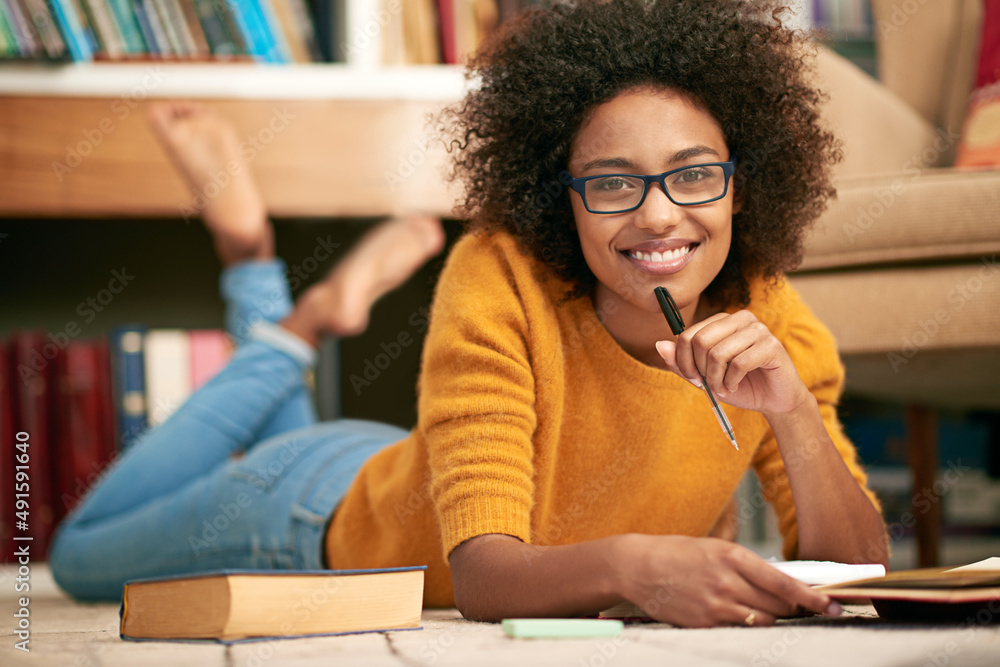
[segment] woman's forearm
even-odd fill
[[[801,407],[789,413],[777,415],[765,415],[769,421],[783,459],[795,507],[799,538],[799,557],[805,559],[830,560],[852,563],[864,562],[888,564],[888,546],[885,525],[878,511],[857,483],[826,431],[815,397],[810,394]]]
[[[504,535],[483,535],[465,542],[454,550],[449,560],[452,568],[456,606],[466,618],[484,621],[495,621],[512,617],[571,617],[593,614],[621,602],[622,598],[617,592],[615,548],[619,537],[611,537],[564,546],[543,546],[526,544],[515,538]]]

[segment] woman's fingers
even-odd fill
[[[780,604],[789,605],[787,609],[789,614],[799,607],[821,614],[839,615],[840,608],[828,596],[785,574],[761,560],[744,559],[737,567],[739,572],[767,598],[758,597],[759,600],[770,599],[780,601]],[[776,608],[761,602],[762,606],[774,609]],[[784,610],[777,606],[779,613],[783,614]]]
[[[677,337],[676,363],[683,376],[690,379],[705,375],[707,380],[710,368],[709,354],[712,349],[747,325],[747,317],[756,321],[752,314],[746,311],[733,314],[721,313],[694,324]],[[721,349],[716,354],[721,355],[726,351]],[[710,382],[710,389],[717,390]]]

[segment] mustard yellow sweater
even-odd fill
[[[326,541],[328,563],[336,569],[426,565],[425,606],[454,606],[447,555],[463,541],[487,533],[503,533],[534,544],[567,544],[623,533],[706,535],[720,517],[745,471],[754,465],[767,498],[778,514],[786,558],[797,554],[797,529],[794,505],[779,451],[762,415],[725,406],[741,448],[736,452],[722,432],[703,393],[671,372],[647,366],[627,354],[601,325],[589,297],[557,305],[568,287],[543,265],[521,253],[511,236],[497,234],[462,238],[451,253],[438,284],[422,359],[417,425],[408,438],[376,454],[364,465],[333,517]],[[767,292],[757,285],[750,308],[784,345],[804,381],[817,398],[829,433],[859,485],[866,490],[866,478],[836,419],[834,406],[842,389],[843,372],[832,337],[786,283]]]

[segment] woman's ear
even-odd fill
[[[741,211],[743,207],[744,201],[744,191],[740,188],[734,188],[734,194],[732,208],[732,215],[735,215]]]

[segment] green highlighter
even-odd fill
[[[619,620],[605,619],[565,619],[543,618],[524,618],[520,619],[504,619],[501,624],[503,630],[508,636],[516,638],[597,638],[618,636],[623,630],[623,622]]]

